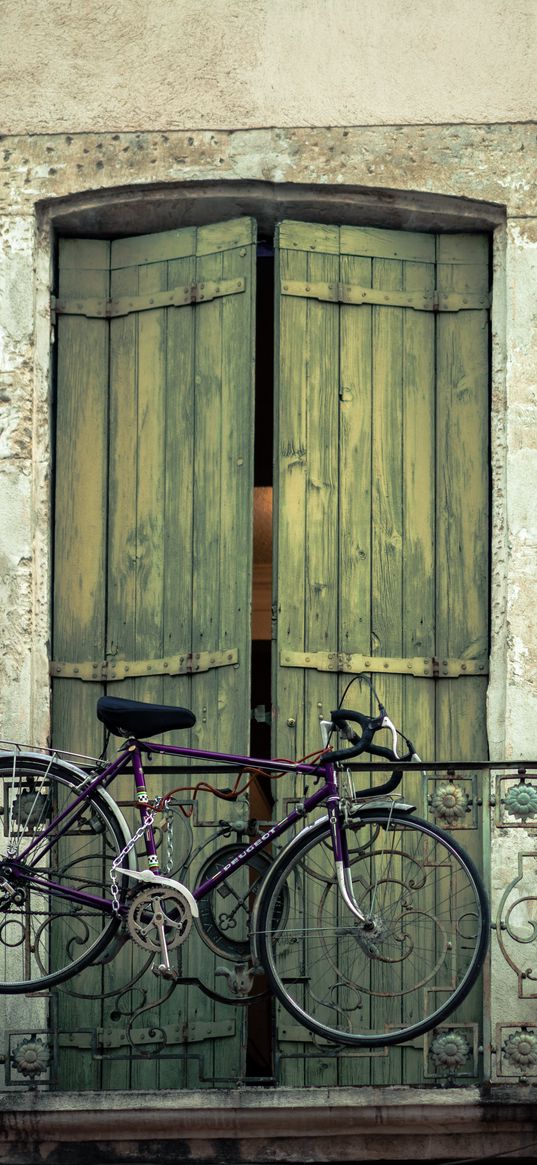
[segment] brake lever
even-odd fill
[[[400,759],[397,750],[397,738],[398,734],[394,724],[388,716],[384,713],[381,727],[390,730],[392,735],[392,746],[396,759]]]
[[[322,719],[320,722],[320,728],[323,747],[325,749],[327,748],[330,738],[334,729],[334,726],[331,720],[326,720]]]
[[[326,749],[329,740],[335,728],[347,741],[354,745],[358,743],[360,739],[356,733],[351,728],[349,724],[345,721],[341,721],[336,725],[331,721],[321,720],[320,725],[323,745]]]

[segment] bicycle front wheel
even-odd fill
[[[366,810],[345,826],[354,896],[366,920],[363,925],[345,904],[337,883],[329,827],[325,819],[304,832],[279,859],[267,881],[259,906],[257,944],[272,989],[283,1005],[302,1025],[322,1038],[342,1044],[369,1047],[393,1045],[413,1038],[438,1025],[461,1003],[476,980],[486,953],[489,923],[488,903],[481,879],[472,861],[447,833],[424,821],[393,810]],[[284,917],[281,910],[282,893],[287,903]]]
[[[23,993],[46,989],[78,973],[103,951],[119,927],[119,915],[111,910],[110,898],[110,871],[112,862],[126,845],[120,820],[107,800],[97,794],[75,807],[82,785],[76,773],[52,761],[18,754],[0,759],[0,993]],[[62,825],[48,831],[56,816],[71,807],[73,811]],[[118,888],[120,902],[125,899],[128,880],[120,875]],[[91,898],[104,900],[103,905],[91,905]],[[77,901],[76,892],[86,895]],[[26,856],[24,851],[35,842]]]

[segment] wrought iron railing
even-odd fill
[[[106,960],[89,995],[98,1002],[99,1022],[83,1020],[89,992],[74,981],[65,985],[72,997],[72,1027],[58,1025],[54,993],[22,1001],[4,997],[5,1085],[67,1087],[60,1065],[67,1047],[92,1065],[134,1064],[150,1060],[189,1066],[190,1086],[208,1087],[265,1082],[275,1084],[305,1081],[331,1084],[382,1080],[384,1052],[351,1054],[346,1048],[328,1048],[303,1032],[298,1034],[284,1016],[278,1014],[263,1069],[252,1056],[252,1011],[269,1032],[271,1002],[247,955],[220,961],[209,982],[202,970],[162,989],[148,974],[147,960],[138,951],[121,981],[108,982]],[[473,1014],[467,1010],[414,1044],[396,1052],[385,1078],[390,1083],[462,1084],[478,1080],[527,1084],[537,1080],[537,1024],[534,1001],[537,996],[537,762],[512,761],[429,764],[416,785],[416,766],[400,766],[413,774],[413,797],[418,812],[454,834],[482,865],[486,884],[490,887],[492,926],[489,962],[483,974],[483,999],[473,999]],[[240,841],[265,824],[251,822],[247,803],[238,805],[232,821],[202,820],[195,807],[191,825],[195,841],[197,829],[203,825],[203,840],[192,849],[205,862],[213,850]],[[243,1052],[241,1072],[226,1076],[222,1058],[206,1052],[233,1032],[239,1035]],[[214,1011],[210,1019],[186,1017],[179,997],[188,989],[227,1007]],[[384,773],[391,765],[359,765],[360,775]],[[176,1017],[163,1020],[161,1008],[173,995]],[[225,929],[224,918],[215,923]]]

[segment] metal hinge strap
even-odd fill
[[[350,673],[357,674],[364,673],[412,675],[418,677],[453,678],[488,674],[488,661],[476,659],[462,659],[427,657],[375,657],[354,653],[332,652],[301,652],[281,651],[280,664],[286,667],[310,668],[321,671]]]
[[[368,304],[406,308],[422,311],[441,312],[456,312],[462,310],[475,310],[489,308],[491,300],[487,293],[470,293],[442,292],[436,289],[428,292],[385,290],[338,282],[286,281],[281,284],[282,295],[311,298],[329,302],[356,305],[364,305]]]
[[[85,299],[71,298],[67,299],[51,297],[53,323],[57,314],[109,319],[123,316],[136,312],[171,307],[176,307],[205,302],[221,297],[245,292],[246,278],[237,278],[215,281],[202,281],[164,291],[155,291],[145,295],[103,299],[93,298]]]
[[[129,678],[163,675],[191,674],[210,670],[214,668],[238,664],[238,648],[231,648],[224,651],[212,652],[197,652],[141,661],[128,661],[116,657],[104,660],[75,663],[53,660],[48,667],[52,677],[71,678],[86,681],[98,681],[113,682]]]
[[[189,1023],[134,1029],[128,1034],[124,1029],[112,1028],[100,1028],[94,1031],[61,1032],[58,1036],[59,1047],[99,1050],[142,1045],[161,1045],[165,1039],[166,1046],[220,1039],[235,1035],[236,1028],[235,1019],[214,1022],[194,1021]]]

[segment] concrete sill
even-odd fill
[[[0,1161],[6,1165],[79,1165],[120,1162],[166,1165],[186,1159],[209,1165],[242,1163],[355,1161],[360,1160],[481,1160],[507,1152],[510,1158],[535,1157],[533,1147],[537,1142],[537,1089],[527,1085],[487,1089],[357,1088],[264,1089],[142,1092],[5,1092],[0,1095]]]

